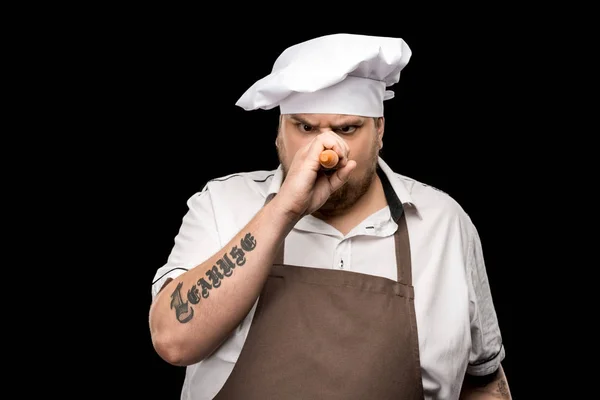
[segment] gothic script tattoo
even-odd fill
[[[193,318],[194,312],[192,305],[198,305],[202,299],[207,299],[210,295],[211,291],[221,287],[222,281],[227,278],[231,277],[236,267],[244,266],[246,262],[246,253],[250,252],[256,248],[256,239],[248,232],[240,241],[240,246],[233,246],[229,253],[224,253],[220,259],[205,273],[206,278],[200,278],[187,292],[187,301],[184,301],[181,293],[182,283],[179,283],[171,295],[171,309],[175,309],[175,314],[178,321],[182,323],[187,323]]]
[[[175,312],[177,320],[182,323],[185,323],[192,319],[194,313],[193,309],[189,306],[188,302],[183,302],[181,295],[181,291],[182,283],[180,282],[177,286],[174,291],[171,295],[171,303],[170,307],[175,309]]]

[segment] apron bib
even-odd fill
[[[227,381],[214,399],[221,400],[285,400],[306,399],[349,400],[424,399],[423,392],[411,271],[410,247],[405,215],[403,211],[397,221],[399,227],[394,235],[398,275],[398,281],[359,273],[283,264],[283,244],[262,290],[248,335],[241,353]]]

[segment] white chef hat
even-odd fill
[[[320,113],[358,115],[369,117],[383,117],[383,101],[394,97],[394,92],[386,89],[399,81],[401,71],[407,64],[412,54],[410,49],[403,39],[352,34],[333,34],[312,39],[287,48],[276,60],[270,74],[254,83],[239,99],[236,104],[246,110],[269,109],[279,106],[282,114]]]

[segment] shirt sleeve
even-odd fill
[[[153,301],[168,278],[173,279],[200,264],[217,252],[221,247],[213,209],[211,195],[208,189],[204,187],[203,191],[195,194],[187,200],[188,209],[182,220],[178,233],[174,239],[174,245],[165,264],[156,271],[151,287],[152,300]]]
[[[472,232],[469,243],[467,260],[467,268],[469,280],[469,294],[470,326],[472,345],[469,357],[468,374],[479,376],[490,374],[496,371],[505,356],[505,352],[496,312],[494,306],[490,287],[486,270],[481,241],[476,228],[472,226]]]

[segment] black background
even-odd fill
[[[123,240],[110,268],[116,272],[104,279],[114,282],[114,290],[129,300],[117,303],[124,311],[106,316],[104,329],[115,339],[119,354],[108,371],[112,381],[123,385],[117,391],[155,399],[178,399],[185,369],[168,365],[154,353],[148,327],[151,282],[157,269],[166,261],[190,197],[210,179],[236,172],[277,168],[275,141],[278,110],[245,112],[234,103],[251,84],[269,73],[275,59],[287,46],[324,34],[344,32],[403,37],[414,53],[394,90],[397,96],[385,104],[386,129],[384,139],[383,158],[395,171],[441,189],[457,200],[471,217],[480,232],[490,283],[507,354],[503,364],[514,396],[518,398],[527,384],[526,353],[522,351],[525,332],[517,331],[517,314],[528,308],[522,296],[524,260],[517,255],[523,248],[528,221],[515,228],[514,215],[521,215],[522,205],[516,200],[528,186],[529,166],[524,162],[523,127],[531,123],[530,87],[527,54],[531,37],[516,29],[524,22],[516,10],[478,10],[451,8],[418,14],[355,10],[342,18],[333,13],[293,12],[249,17],[240,9],[236,18],[212,13],[186,14],[188,10],[163,14],[160,9],[144,10],[107,25],[97,35],[98,56],[94,61],[100,73],[94,77],[96,90],[108,99],[97,111],[102,144],[110,143],[110,150],[97,168],[112,189],[101,196],[115,217],[114,233]],[[131,327],[115,325],[123,318]]]

